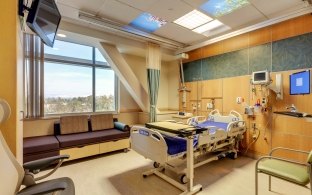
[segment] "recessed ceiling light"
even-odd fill
[[[194,10],[190,12],[174,21],[174,23],[178,24],[189,29],[193,29],[206,23],[212,20],[213,19],[204,14],[197,10]]]
[[[151,32],[149,33],[153,32],[161,27],[167,23],[167,21],[159,17],[155,16],[152,15],[152,14],[145,12],[141,14],[130,23],[129,25],[135,28],[140,29],[144,31]]]
[[[193,30],[194,32],[201,33],[206,32],[206,31],[214,29],[223,25],[224,25],[224,24],[217,20],[214,20],[208,23],[198,27]]]
[[[65,34],[58,33],[57,36],[60,37],[64,38],[67,37]]]
[[[249,4],[249,1],[247,0],[210,0],[208,1],[202,5],[201,6],[200,8],[209,14],[213,15],[215,17],[219,17],[229,13],[244,6]]]

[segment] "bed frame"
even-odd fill
[[[243,139],[243,135],[246,130],[245,123],[242,119],[242,117],[237,111],[232,111],[226,116],[222,116],[218,110],[214,110],[208,114],[208,118],[200,116],[193,117],[188,120],[188,127],[206,129],[198,132],[192,137],[198,143],[193,149],[192,154],[194,162],[191,168],[193,169],[215,160],[228,156],[234,159],[237,158],[238,146],[239,141]],[[161,128],[148,128],[140,126],[133,126],[131,130],[131,148],[146,158],[151,159],[154,163],[155,168],[142,174],[145,176],[155,174],[182,190],[184,190],[185,186],[159,172],[167,168],[168,168],[176,172],[181,183],[185,184],[190,181],[187,178],[185,173],[188,172],[186,165],[186,156],[187,150],[173,155],[168,154],[168,147],[164,136],[169,134],[167,132],[161,130]],[[226,129],[217,126],[221,124],[226,125]],[[208,122],[208,126],[204,125]],[[172,133],[168,135],[174,136]]]

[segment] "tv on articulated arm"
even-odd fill
[[[30,29],[36,33],[47,46],[53,47],[57,31],[61,18],[61,16],[56,4],[54,0],[33,0],[32,4],[30,9],[26,9],[30,11],[29,12],[26,22]]]
[[[290,83],[290,95],[299,95],[310,94],[310,70],[306,70],[304,71],[303,71],[291,74],[289,77]]]

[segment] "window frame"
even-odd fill
[[[97,63],[96,60],[96,53],[95,55],[96,48],[93,46],[78,43],[67,41],[62,40],[58,40],[56,41],[60,41],[72,43],[79,45],[88,46],[92,48],[92,60],[88,60],[70,57],[48,54],[44,53],[44,62],[55,63],[71,66],[90,67],[92,68],[92,101],[93,103],[92,108],[92,112],[82,112],[64,113],[46,114],[44,108],[45,101],[43,100],[45,99],[44,94],[45,91],[44,86],[44,69],[45,65],[43,65],[43,69],[41,74],[41,81],[43,84],[43,99],[41,107],[42,107],[42,113],[44,117],[53,117],[69,115],[74,115],[97,114],[119,114],[120,96],[119,98],[120,92],[120,82],[115,72],[114,73],[114,94],[115,110],[113,111],[96,111],[96,96],[95,98],[96,92],[96,69],[105,69],[112,70],[111,66],[108,65],[108,62],[103,62]]]

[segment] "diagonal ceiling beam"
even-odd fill
[[[139,106],[142,110],[143,111],[148,111],[148,95],[147,93],[136,76],[115,45],[112,45],[107,43],[101,42],[98,48],[99,50],[105,58],[117,75],[120,80],[128,91]]]

